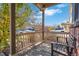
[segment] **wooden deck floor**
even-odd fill
[[[24,52],[17,55],[22,56],[51,56],[51,44],[47,42],[45,42],[41,44],[37,46],[36,46],[31,49],[27,51],[22,51]],[[56,56],[58,56],[58,54],[56,53],[53,54]],[[56,47],[56,46],[55,45],[55,47]]]

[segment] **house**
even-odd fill
[[[68,21],[66,22],[61,24],[61,28],[62,26],[64,28],[64,32],[70,32],[70,28],[72,24]]]

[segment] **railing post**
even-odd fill
[[[53,56],[53,43],[51,43],[51,56]]]
[[[76,44],[76,38],[74,36],[74,47],[75,49],[74,50],[76,54],[77,57],[78,54]]]
[[[66,38],[66,43],[68,46],[67,36]]]
[[[67,54],[70,55],[69,48],[70,47],[66,46]],[[66,38],[66,43],[68,46],[67,36]]]

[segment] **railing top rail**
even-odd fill
[[[69,34],[69,32],[44,32],[44,33],[48,33],[59,34]],[[33,34],[37,33],[41,33],[43,32],[27,32],[25,33],[20,33],[15,35],[17,35],[28,34]]]
[[[48,32],[50,33],[61,34],[69,34],[69,32]]]

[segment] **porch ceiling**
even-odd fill
[[[43,8],[47,8],[51,6],[59,4],[60,3],[33,3],[41,10]]]

